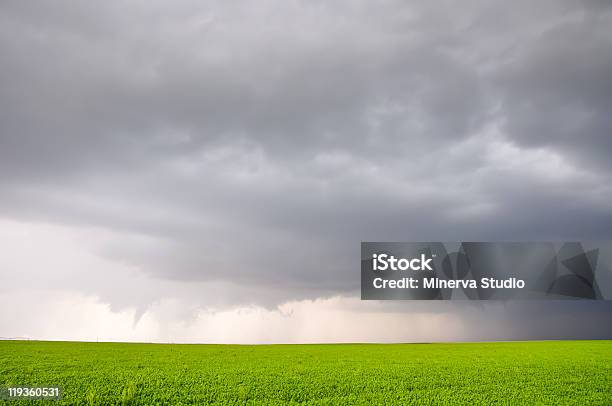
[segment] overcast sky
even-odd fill
[[[413,341],[548,338],[612,338],[612,303],[502,303],[360,302],[359,298],[359,241],[612,240],[612,7],[606,1],[470,1],[441,3],[393,1],[105,1],[101,2],[2,0],[0,10],[0,336],[57,339],[222,342]]]

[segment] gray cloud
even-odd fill
[[[4,1],[0,8],[0,205],[0,216],[13,219],[107,229],[130,237],[109,240],[96,252],[107,259],[137,267],[145,276],[161,281],[232,284],[237,290],[228,293],[227,302],[274,306],[285,301],[357,292],[357,251],[361,240],[451,240],[612,239],[611,133],[612,11],[601,2],[497,3],[470,1],[455,9],[405,2],[238,2],[104,3]],[[135,297],[100,288],[92,290],[113,304],[147,306],[159,293]]]

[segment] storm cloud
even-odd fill
[[[498,2],[469,1],[454,5],[391,1],[130,2],[4,1],[0,5],[0,215],[5,245],[12,253],[0,254],[0,296],[13,298],[16,285],[27,298],[42,290],[50,302],[57,292],[107,305],[110,313],[132,311],[136,325],[162,303],[177,303],[157,321],[162,325],[192,318],[195,312],[253,307],[275,313],[288,303],[312,303],[320,312],[342,299],[351,302],[359,290],[359,241],[611,240],[612,234],[612,9],[602,1]],[[454,330],[445,337],[461,339],[496,338],[487,330],[477,329],[475,319],[489,325],[507,325],[506,338],[565,338],[580,330],[595,338],[612,337],[612,308],[608,303],[566,305],[526,315],[520,306],[420,304],[376,305],[379,313],[405,319],[421,313],[454,317],[477,334]],[[356,322],[368,312],[368,304],[349,306]],[[400,340],[412,338],[399,330],[393,336],[368,336],[363,339]],[[271,341],[301,341],[287,329]],[[23,330],[44,336],[33,324]],[[9,329],[0,335],[22,334]],[[348,332],[337,339],[350,340]]]

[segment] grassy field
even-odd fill
[[[543,342],[380,345],[376,344],[239,346],[233,345],[190,345],[0,341],[0,385],[61,386],[64,392],[63,400],[46,400],[46,404],[97,404],[101,405],[122,404],[274,404],[302,403],[321,404],[448,404],[591,404],[612,405],[612,341],[571,341]],[[28,401],[39,405],[43,401]]]

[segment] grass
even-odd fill
[[[443,344],[403,344],[277,345],[255,346],[45,342],[27,341],[0,341],[0,386],[61,386],[64,392],[62,400],[5,402],[9,404],[95,405],[218,404],[378,404],[539,404],[612,405],[612,341],[567,341]]]

